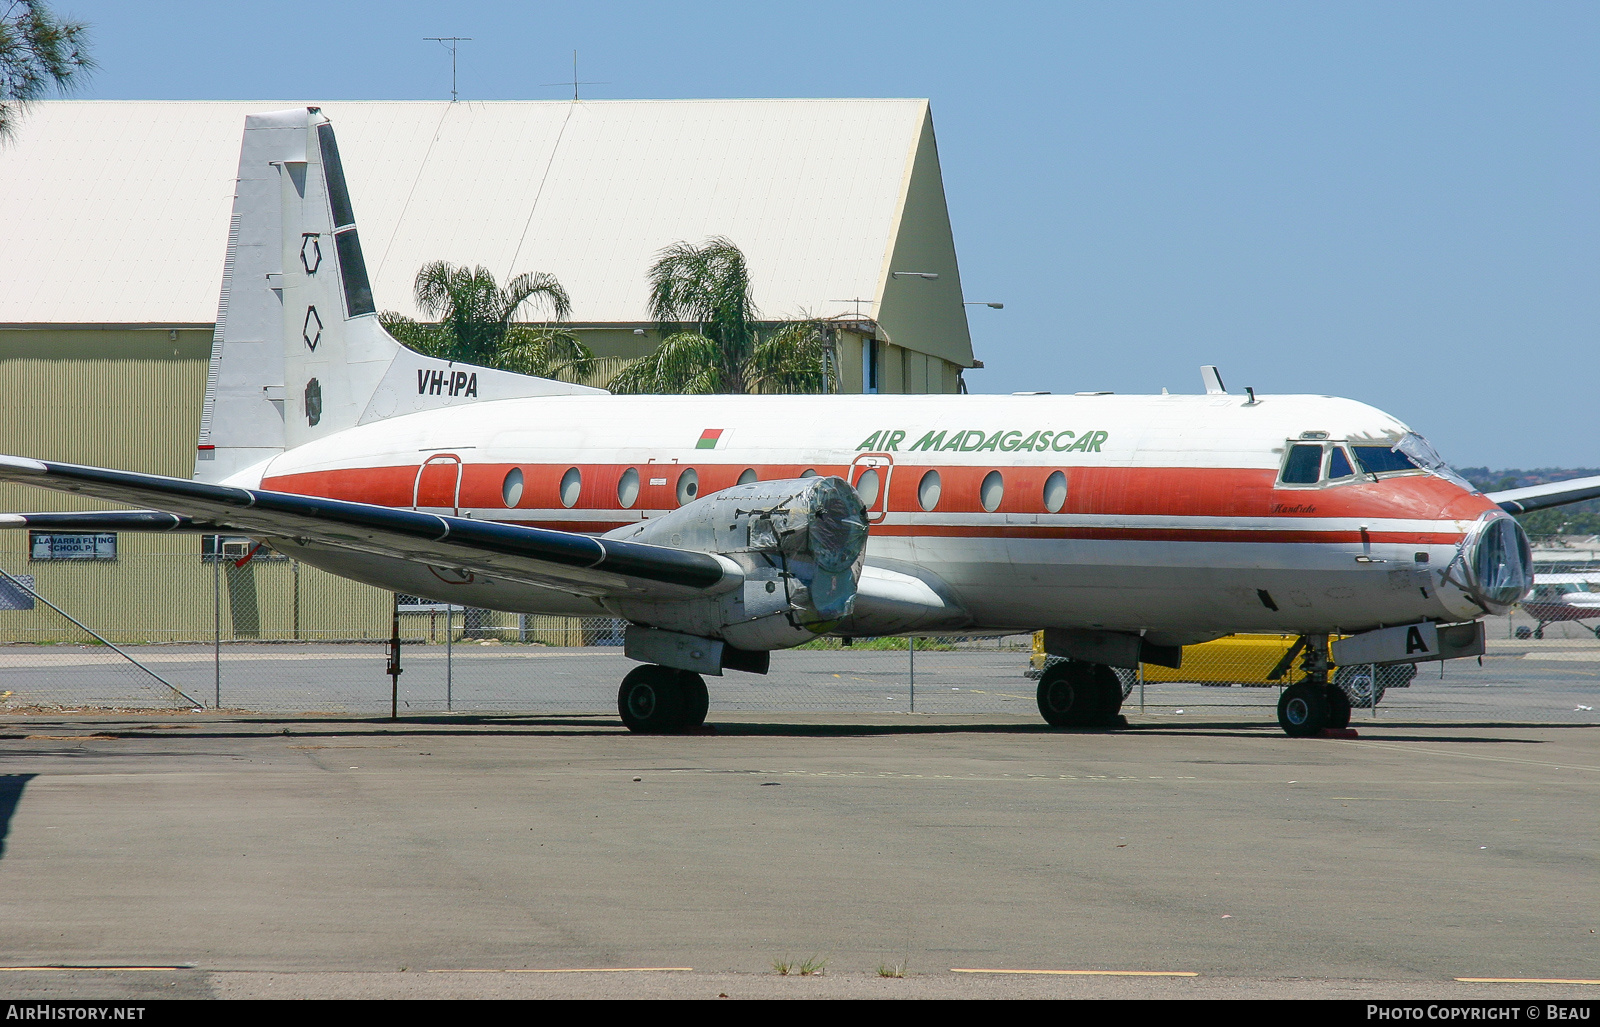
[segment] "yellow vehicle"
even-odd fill
[[[1274,687],[1293,683],[1302,677],[1298,667],[1291,668],[1280,680],[1269,680],[1268,676],[1293,646],[1298,636],[1277,634],[1236,634],[1210,642],[1184,647],[1180,669],[1145,664],[1142,669],[1144,682],[1196,682],[1210,686]],[[1368,708],[1390,687],[1408,687],[1417,670],[1413,664],[1379,666],[1359,665],[1335,668],[1334,681],[1347,696],[1352,707]],[[1043,632],[1036,632],[1028,677],[1037,678],[1047,666],[1062,659],[1044,652]],[[1131,676],[1131,672],[1123,671],[1118,677]]]

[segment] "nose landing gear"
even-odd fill
[[[656,734],[677,732],[702,726],[708,710],[709,698],[703,678],[698,674],[657,665],[646,664],[635,668],[626,675],[619,690],[618,706],[622,721],[632,732]]]
[[[1304,652],[1301,665],[1306,674],[1305,679],[1284,689],[1280,696],[1277,709],[1280,726],[1290,737],[1311,737],[1326,729],[1339,729],[1348,727],[1352,705],[1343,690],[1329,681],[1328,639],[1326,635],[1303,636]]]

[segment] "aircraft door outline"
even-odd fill
[[[663,515],[677,507],[676,492],[678,478],[684,468],[677,457],[663,462],[660,458],[650,457],[641,469],[640,498],[636,501],[635,508],[639,509],[642,519]]]
[[[462,464],[458,455],[450,453],[436,453],[431,455],[419,466],[413,489],[413,510],[419,510],[421,491],[425,476],[429,477],[430,484],[434,484],[434,478],[438,475],[428,475],[430,466],[454,465],[454,481],[450,488],[450,506],[454,515],[460,516],[460,490],[462,474]],[[442,503],[429,505],[446,505]]]
[[[892,455],[888,453],[866,453],[858,456],[853,460],[848,472],[850,485],[860,493],[861,480],[870,471],[876,473],[879,479],[877,492],[869,503],[863,496],[863,501],[867,508],[869,523],[881,523],[886,517],[889,510],[888,499],[894,464]]]

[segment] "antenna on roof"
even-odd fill
[[[605,81],[580,81],[578,75],[578,50],[573,50],[573,75],[571,84],[573,92],[572,101],[579,102],[579,85],[584,84],[610,84]],[[540,85],[545,87],[570,84],[563,82],[561,83],[546,83]]]
[[[457,102],[458,98],[456,72],[458,43],[462,41],[472,41],[473,37],[424,37],[425,41],[439,41],[442,45],[446,45],[450,52],[452,60],[452,102]]]

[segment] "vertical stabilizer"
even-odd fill
[[[602,392],[596,389],[427,357],[401,346],[380,325],[332,125],[317,107],[247,116],[195,470],[196,479],[216,482],[287,449],[363,423],[432,408],[496,399]]]

